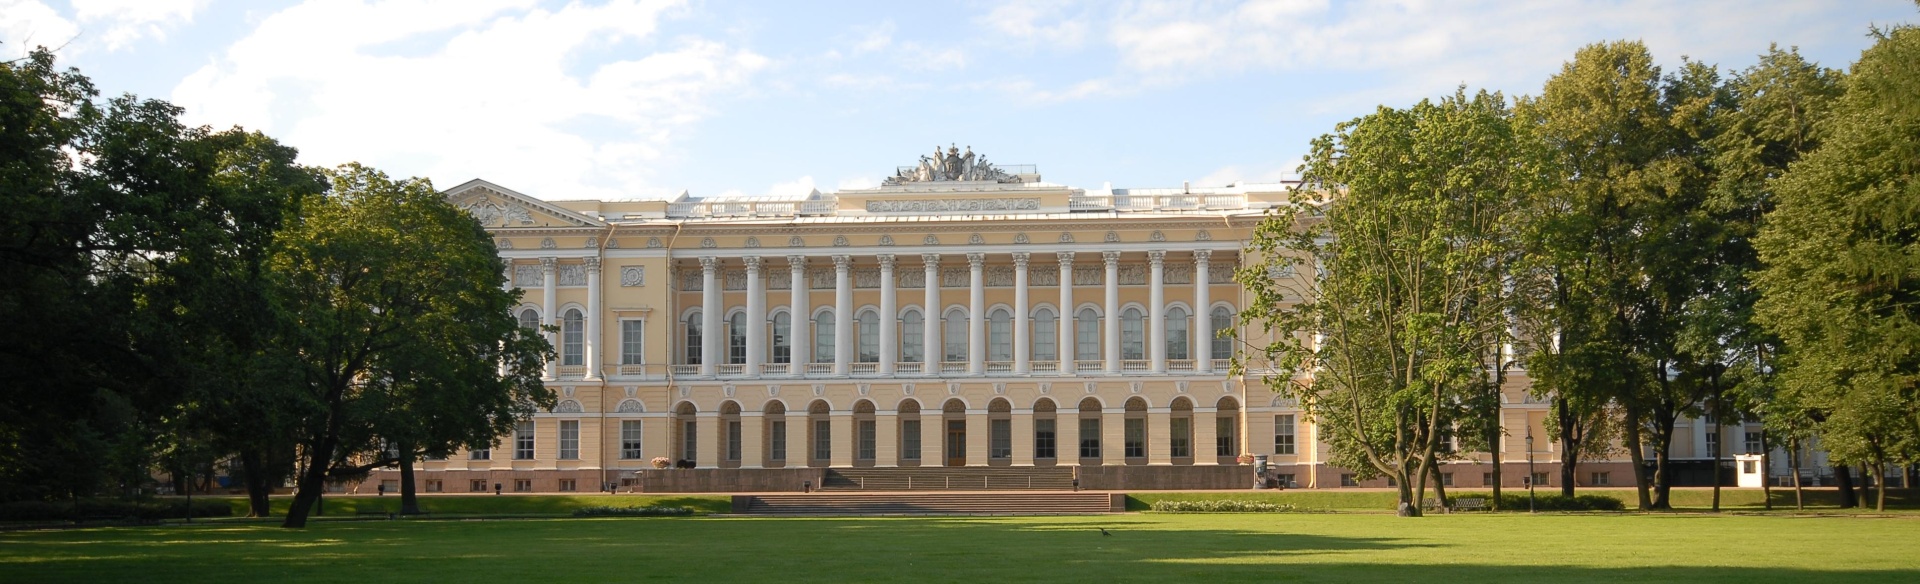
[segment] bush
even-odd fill
[[[152,520],[185,518],[190,510],[185,498],[140,501],[109,499],[84,499],[74,502],[17,501],[0,504],[0,521],[44,521],[100,519],[104,518]],[[193,517],[227,517],[233,515],[230,502],[217,499],[200,499],[193,502],[191,512]]]
[[[1625,504],[1617,498],[1601,495],[1577,495],[1570,498],[1557,494],[1538,493],[1534,503],[1534,509],[1542,511],[1624,511]],[[1501,508],[1506,511],[1524,511],[1528,509],[1528,497],[1525,492],[1515,493],[1510,491],[1502,493]],[[1490,498],[1491,494],[1481,493],[1451,494],[1450,499],[1455,502],[1463,498]]]
[[[1178,513],[1270,513],[1295,511],[1295,507],[1290,504],[1279,504],[1255,501],[1222,499],[1212,500],[1164,500],[1152,502],[1150,509],[1155,512]]]
[[[587,507],[577,509],[572,512],[573,517],[641,517],[664,516],[692,516],[695,512],[691,507],[655,506],[626,507],[601,506]]]

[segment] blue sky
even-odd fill
[[[82,68],[106,94],[130,92],[180,104],[189,123],[260,129],[302,150],[303,162],[323,166],[358,160],[397,175],[429,177],[442,188],[480,177],[546,200],[790,193],[868,187],[940,144],[967,147],[999,164],[1036,164],[1047,181],[1085,187],[1161,187],[1273,180],[1293,171],[1310,139],[1381,104],[1402,106],[1465,86],[1531,95],[1584,43],[1640,38],[1669,69],[1685,55],[1737,71],[1776,42],[1826,66],[1844,68],[1870,43],[1869,26],[1920,21],[1911,0],[1477,2],[1473,1],[1025,2],[543,2],[522,0],[245,2],[205,0],[0,0],[0,52],[11,58],[34,44],[60,45],[63,64]]]

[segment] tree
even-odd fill
[[[1920,286],[1920,206],[1920,97],[1920,29],[1907,26],[1875,31],[1877,43],[1863,53],[1846,80],[1846,92],[1835,103],[1820,144],[1770,184],[1776,205],[1753,244],[1765,266],[1754,278],[1761,293],[1755,317],[1779,336],[1783,344],[1779,392],[1790,402],[1809,409],[1821,423],[1820,438],[1836,466],[1857,462],[1883,471],[1889,462],[1912,462],[1920,452]],[[1879,480],[1879,506],[1885,503],[1885,480]]]
[[[1504,228],[1512,202],[1513,140],[1504,97],[1484,92],[1469,97],[1463,89],[1437,103],[1427,100],[1405,110],[1385,109],[1337,126],[1335,133],[1317,138],[1303,168],[1304,187],[1294,193],[1298,204],[1275,214],[1257,228],[1251,246],[1263,262],[1236,275],[1255,298],[1244,316],[1263,325],[1272,339],[1263,352],[1280,372],[1265,379],[1272,389],[1300,401],[1324,431],[1337,463],[1363,476],[1388,476],[1399,489],[1399,514],[1420,516],[1420,500],[1443,438],[1475,390],[1488,384],[1489,330],[1504,330],[1506,309],[1498,303],[1503,282],[1490,269],[1507,251]],[[1320,274],[1311,284],[1271,276],[1305,266]]]
[[[501,289],[504,281],[492,241],[475,220],[443,199],[424,179],[396,181],[375,170],[351,164],[329,172],[330,188],[325,194],[304,199],[300,216],[278,236],[270,264],[279,281],[282,314],[296,326],[284,327],[276,348],[300,362],[302,416],[296,424],[302,462],[295,499],[283,526],[301,528],[328,479],[355,475],[397,461],[385,454],[384,437],[404,436],[414,447],[432,450],[485,443],[511,429],[513,421],[553,404],[555,396],[538,381],[543,362],[552,350],[535,332],[520,328],[509,312],[518,295]]]

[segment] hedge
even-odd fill
[[[602,506],[586,507],[574,510],[571,514],[575,517],[640,517],[663,516],[690,516],[695,513],[694,509],[686,507],[660,506],[653,506],[626,507]]]
[[[0,503],[0,521],[45,521],[62,520],[73,521],[103,518],[153,520],[186,518],[189,507],[186,499],[166,499],[139,501],[111,499],[82,499],[67,502],[20,501]],[[232,506],[224,499],[197,499],[191,505],[192,517],[228,517],[233,515]]]
[[[1296,511],[1292,504],[1279,504],[1255,501],[1232,499],[1214,499],[1212,500],[1166,500],[1156,501],[1151,504],[1150,509],[1155,512],[1176,513],[1270,513]]]

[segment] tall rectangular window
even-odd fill
[[[1169,419],[1169,430],[1170,456],[1178,458],[1185,458],[1192,457],[1191,438],[1191,418],[1181,417]]]
[[[1706,455],[1715,457],[1719,456],[1720,452],[1719,436],[1717,431],[1709,431],[1705,436],[1705,449]]]
[[[521,421],[516,423],[514,460],[532,460],[534,456],[534,421]]]
[[[1211,344],[1211,359],[1233,359],[1233,337],[1218,337],[1219,331],[1231,330],[1232,326],[1232,316],[1224,306],[1213,310],[1209,319],[1210,327],[1202,332]]]
[[[791,363],[791,316],[783,312],[774,316],[772,324],[772,333],[770,338],[772,363],[782,364]]]
[[[636,320],[621,320],[621,365],[638,365],[643,363],[644,321]]]
[[[693,461],[697,460],[697,422],[693,421],[686,421],[683,425],[682,442],[682,459],[688,461]]]
[[[1295,446],[1294,414],[1283,414],[1274,416],[1274,453],[1286,455],[1296,454]]]
[[[1146,420],[1142,418],[1125,418],[1123,427],[1124,439],[1124,456],[1130,458],[1144,458],[1146,454]]]
[[[1121,315],[1121,351],[1123,359],[1132,360],[1145,359],[1145,342],[1144,319],[1135,309],[1129,309]]]
[[[1080,310],[1075,323],[1076,348],[1075,359],[1085,361],[1101,359],[1100,349],[1099,322],[1099,316],[1092,308]]]
[[[1010,458],[1012,449],[1011,442],[1011,419],[994,419],[989,422],[990,434],[989,457],[997,459]]]
[[[900,357],[903,362],[915,363],[924,362],[924,338],[925,324],[919,312],[909,312],[902,318],[900,339],[901,347]]]
[[[872,312],[860,315],[857,321],[858,353],[856,362],[869,363],[878,362],[879,358],[878,347],[878,319]]]
[[[906,460],[920,460],[922,443],[921,424],[920,420],[902,420],[901,425],[901,434],[902,442],[901,459]]]
[[[1080,458],[1101,458],[1100,430],[1101,421],[1097,418],[1080,418],[1079,454]]]
[[[563,420],[558,422],[558,458],[564,460],[579,460],[579,420]]]
[[[857,458],[863,460],[874,460],[877,456],[877,425],[875,420],[859,420],[857,424],[858,447],[856,453]]]
[[[622,420],[621,425],[621,458],[625,460],[635,460],[643,458],[642,447],[642,420]]]
[[[583,315],[577,310],[568,310],[562,319],[562,365],[571,366],[583,365],[584,329]]]
[[[831,458],[831,426],[828,420],[814,421],[814,430],[813,459],[820,463],[827,463]]]
[[[736,462],[741,460],[742,454],[741,435],[742,433],[741,422],[737,421],[729,421],[726,423],[727,433],[727,460]]]
[[[962,362],[968,360],[968,343],[969,325],[966,315],[957,309],[949,312],[943,325],[943,331],[945,335],[943,342],[944,360],[948,362]]]
[[[1058,331],[1058,322],[1053,314],[1047,311],[1042,311],[1034,316],[1030,332],[1032,344],[1031,359],[1038,361],[1053,361],[1058,359],[1057,347]]]
[[[745,314],[736,312],[729,320],[727,325],[728,331],[728,349],[727,364],[744,364],[746,360],[747,347]]]
[[[1745,432],[1745,453],[1752,455],[1761,453],[1763,449],[1762,444],[1762,437],[1760,432]]]
[[[1232,457],[1240,454],[1237,444],[1237,419],[1233,417],[1216,417],[1216,456],[1225,457]]]
[[[787,442],[786,431],[788,422],[782,421],[774,421],[769,424],[769,460],[786,461]]]
[[[1006,311],[995,311],[988,320],[988,361],[1010,361],[1012,357],[1011,321]]]
[[[1044,459],[1053,459],[1057,457],[1057,433],[1054,419],[1035,419],[1034,424],[1034,436],[1035,458]]]

